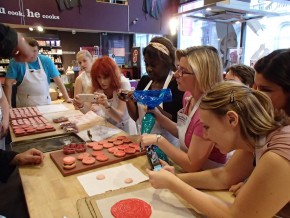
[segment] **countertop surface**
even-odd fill
[[[30,217],[33,218],[50,218],[54,217],[59,218],[74,218],[79,216],[76,204],[78,199],[88,197],[84,189],[77,178],[78,176],[89,173],[128,163],[132,163],[137,168],[146,175],[145,169],[150,167],[148,162],[146,156],[142,156],[106,166],[69,176],[65,177],[62,175],[50,157],[49,153],[45,153],[45,157],[43,163],[39,166],[26,166],[18,167],[23,185],[24,192]],[[55,134],[63,130],[57,128],[57,132],[51,132],[30,136],[18,137],[12,136],[12,141],[22,140],[41,137]],[[233,198],[230,192],[215,191],[209,193],[229,202],[233,202]],[[44,115],[48,120],[66,114],[73,114],[71,113],[79,114],[79,112],[72,109],[67,112],[62,112]],[[144,186],[144,182],[135,186],[137,191],[140,184],[140,188]],[[103,125],[102,121],[97,122],[93,125]],[[84,129],[90,128],[90,125],[81,127]],[[72,105],[68,105],[68,107],[72,107]]]

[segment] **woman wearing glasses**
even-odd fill
[[[162,137],[152,134],[142,136],[142,145],[156,144],[156,138],[158,138],[158,142],[157,144],[172,160],[186,171],[191,172],[217,167],[223,165],[226,161],[226,155],[222,154],[216,149],[211,141],[209,141],[203,137],[203,128],[200,119],[198,106],[199,107],[201,97],[216,84],[222,81],[222,65],[220,57],[217,50],[213,47],[209,46],[196,46],[181,50],[177,50],[176,54],[179,65],[175,75],[179,90],[183,91],[187,91],[191,93],[184,106],[178,113],[178,117],[177,124],[161,114],[158,110],[153,110],[158,123],[172,134],[179,138],[180,145],[180,149],[174,146]]]

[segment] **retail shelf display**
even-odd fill
[[[38,40],[39,48],[39,53],[47,56],[53,61],[57,69],[62,73],[64,72],[62,54],[63,54],[62,51],[60,40]]]

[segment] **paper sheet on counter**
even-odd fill
[[[157,190],[153,188],[147,188],[140,190],[136,191],[118,195],[102,199],[96,201],[97,206],[103,218],[113,218],[110,210],[113,205],[121,200],[131,198],[135,198],[143,200],[147,203],[151,205],[152,213],[150,217],[163,218],[173,217],[176,218],[193,217],[197,217],[196,214],[193,209],[189,209],[184,206],[170,191],[165,189]]]
[[[105,193],[107,191],[119,189],[125,187],[131,186],[147,180],[148,180],[148,177],[144,175],[144,174],[131,164],[126,164],[120,166],[98,171],[80,176],[77,177],[79,181],[89,196],[93,196],[93,195]],[[101,174],[105,175],[105,179],[101,180],[97,180],[96,176],[98,175]],[[132,178],[133,182],[129,184],[127,184],[123,181],[128,178]]]
[[[64,105],[62,104],[52,104],[50,105],[36,106],[39,111],[43,114],[52,113],[58,112],[72,110],[70,109]]]
[[[100,141],[102,140],[110,137],[121,132],[121,130],[120,129],[112,128],[104,126],[93,126],[95,127],[90,128],[90,132],[92,135],[92,140],[96,141]],[[88,141],[89,139],[89,137],[87,135],[87,130],[84,130],[77,133],[83,140]]]

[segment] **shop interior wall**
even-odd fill
[[[145,33],[152,34],[164,34],[168,33],[168,22],[172,14],[177,12],[176,1],[166,0],[162,0],[164,8],[162,15],[159,19],[154,18],[145,13],[142,9],[143,4],[143,0],[128,0],[128,5],[124,5],[98,2],[95,0],[88,0],[82,1],[82,6],[63,10],[60,10],[57,4],[57,1],[45,0],[38,1],[30,0],[21,1],[22,4],[19,4],[19,0],[10,0],[8,1],[0,1],[0,20],[4,23],[30,26],[41,25],[45,27],[64,28],[90,30],[109,32]],[[137,19],[139,20],[135,23],[133,21]]]
[[[72,66],[74,60],[76,60],[76,54],[80,49],[80,47],[88,47],[99,46],[101,51],[101,55],[109,55],[110,46],[112,46],[114,41],[123,39],[126,53],[126,65],[130,60],[131,56],[130,51],[133,45],[133,34],[119,33],[99,33],[77,32],[73,35],[72,32],[64,31],[51,30],[47,30],[46,29],[44,33],[40,33],[35,31],[31,32],[26,29],[17,29],[17,31],[21,33],[26,37],[30,37],[41,40],[61,40],[61,47],[64,53],[62,56],[63,65],[65,70],[70,66]]]

